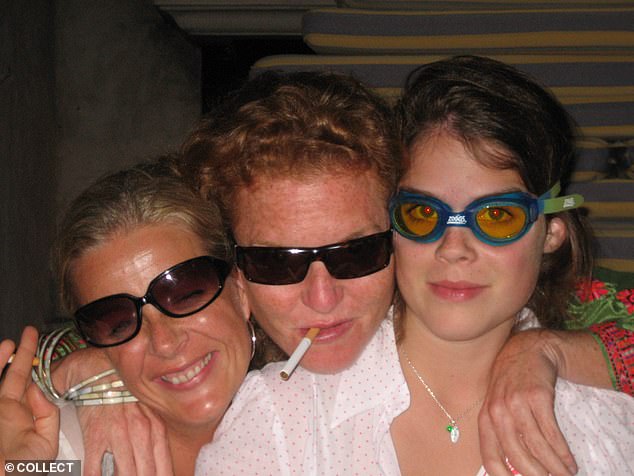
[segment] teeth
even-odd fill
[[[173,374],[169,376],[162,376],[161,378],[162,380],[176,385],[185,383],[192,380],[194,378],[200,373],[209,362],[213,354],[209,353],[202,359],[198,363],[195,367],[190,369],[185,372],[178,374]]]

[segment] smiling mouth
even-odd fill
[[[209,353],[202,358],[202,359],[185,371],[174,373],[167,375],[161,376],[161,380],[176,385],[183,384],[188,382],[192,380],[198,375],[199,375],[206,366],[210,361],[212,357],[212,353]]]

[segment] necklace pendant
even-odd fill
[[[453,444],[457,443],[459,439],[460,435],[460,432],[458,426],[454,424],[455,425],[450,425],[446,427],[447,430],[450,434],[450,439]]]

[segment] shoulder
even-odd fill
[[[600,417],[612,418],[616,417],[624,421],[634,422],[634,398],[623,393],[612,390],[597,388],[573,383],[563,379],[558,379],[556,386],[556,407],[564,413],[582,412],[596,415]]]
[[[279,433],[279,417],[271,398],[264,372],[255,370],[249,373],[224,416],[214,435],[213,441],[202,448],[198,456],[196,466],[196,474],[232,475],[237,474],[278,474],[278,450],[275,435]]]
[[[610,470],[612,474],[632,474],[634,470],[634,461],[631,457],[634,451],[634,398],[612,390],[600,389],[572,383],[559,378],[556,387],[555,409],[558,422],[581,468],[588,474],[594,474],[593,471]]]

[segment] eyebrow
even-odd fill
[[[276,248],[292,250],[293,249],[310,249],[323,248],[348,242],[354,240],[386,231],[390,228],[387,224],[385,228],[380,226],[375,227],[373,226],[371,230],[356,231],[345,237],[341,240],[317,246],[305,246],[293,245],[287,246],[269,243],[259,244],[241,245],[237,243],[233,243],[238,247],[247,248],[255,247],[262,248]]]
[[[507,187],[509,188],[502,189],[489,194],[482,195],[474,198],[470,200],[470,203],[480,199],[498,196],[513,193],[531,193],[518,187]],[[399,187],[398,191],[404,191],[410,193],[432,197],[436,199],[445,202],[442,200],[436,195],[426,190],[409,187]]]

